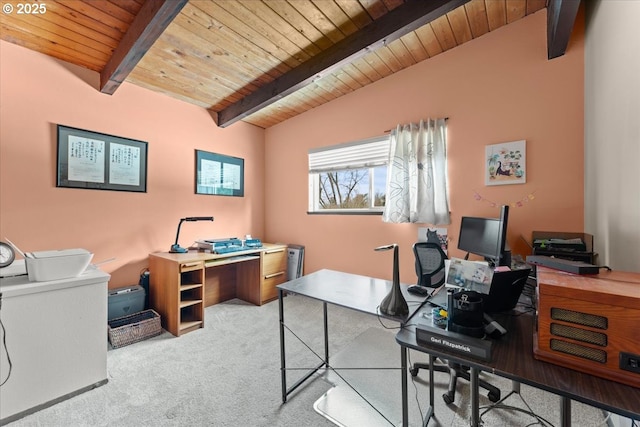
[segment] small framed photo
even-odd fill
[[[496,185],[519,184],[526,183],[526,140],[489,145],[485,147],[485,185],[489,186]]]
[[[230,156],[198,150],[196,150],[195,194],[200,194],[244,197],[244,159]]]
[[[57,125],[57,187],[138,192],[146,192],[147,186],[147,142],[59,125]]]

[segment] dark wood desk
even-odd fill
[[[533,340],[534,318],[532,314],[522,314],[518,316],[506,315],[494,317],[509,331],[506,335],[493,343],[491,361],[487,362],[432,346],[416,343],[415,324],[404,325],[396,336],[396,340],[402,349],[401,353],[403,417],[403,425],[408,427],[407,376],[407,349],[412,349],[429,354],[432,363],[435,357],[441,357],[471,367],[471,383],[472,425],[479,426],[478,377],[479,371],[485,371],[556,394],[561,397],[560,406],[562,425],[569,426],[571,422],[570,413],[570,401],[574,400],[634,419],[640,419],[640,389],[535,359],[533,355]],[[433,415],[433,372],[430,370],[430,410],[426,417]],[[421,310],[431,310],[428,305]],[[417,313],[415,319],[422,313]]]

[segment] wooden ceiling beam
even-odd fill
[[[218,120],[217,124],[221,127],[226,127],[274,103],[292,93],[333,72],[345,65],[363,56],[444,15],[454,9],[466,3],[471,0],[410,0],[337,43],[330,48],[306,61],[302,64],[271,82],[263,86],[258,90],[217,113]]]
[[[547,11],[547,34],[548,56],[549,60],[563,55],[566,51],[580,4],[580,0],[549,0]]]
[[[100,77],[100,92],[107,94],[113,94],[134,68],[143,56],[182,9],[188,0],[150,0],[145,2],[137,15],[102,71]]]

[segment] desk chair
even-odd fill
[[[413,250],[415,257],[415,264],[416,274],[418,278],[417,286],[436,288],[444,284],[445,280],[445,260],[447,256],[442,249],[439,243],[429,242],[418,242],[413,245]],[[447,362],[446,365],[438,364],[433,366],[434,371],[440,372],[449,373],[450,378],[448,390],[443,396],[445,403],[449,404],[454,403],[457,378],[460,377],[470,381],[469,368],[453,362]],[[494,386],[483,380],[479,380],[479,385],[488,391],[488,397],[490,401],[495,402],[500,401],[500,390]],[[420,363],[414,363],[409,371],[413,377],[417,376],[420,369],[428,369],[430,364]]]

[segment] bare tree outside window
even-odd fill
[[[359,141],[345,143],[309,150],[309,200],[308,213],[365,215],[376,214],[381,215],[384,209],[386,200],[386,187],[389,152],[389,141],[388,134]]]
[[[320,173],[318,189],[319,193],[319,204],[320,209],[368,209],[372,207],[383,207],[385,199],[384,185],[384,181],[372,186],[371,170],[367,169],[357,169]],[[371,195],[372,191],[374,200],[372,205]],[[384,167],[383,173],[386,173],[386,167]],[[376,181],[383,181],[380,178]]]

